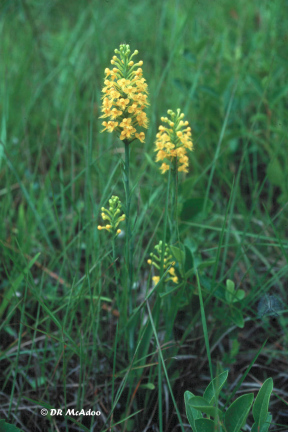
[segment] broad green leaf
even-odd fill
[[[231,303],[233,300],[233,296],[235,289],[235,283],[231,280],[227,279],[226,282],[226,291],[225,295],[227,302]]]
[[[197,432],[195,425],[195,420],[202,418],[202,416],[201,412],[195,409],[190,405],[189,406],[189,401],[190,399],[195,397],[194,394],[188,391],[185,391],[184,396],[185,405],[186,413],[187,417],[191,427],[192,427],[193,432]]]
[[[238,309],[234,308],[236,307],[231,307],[230,312],[230,317],[233,322],[240,328],[243,328],[244,326],[244,321],[242,312]]]
[[[207,419],[201,418],[203,419],[199,419],[195,420],[196,431],[199,432],[214,432],[214,421],[209,419]]]
[[[242,300],[245,296],[245,291],[241,289],[238,289],[235,293],[235,295],[233,299],[233,302],[236,302]]]
[[[189,248],[185,245],[185,264],[184,266],[185,274],[192,269],[194,270],[194,267],[193,256]]]
[[[268,165],[267,170],[267,176],[269,180],[272,184],[283,188],[283,185],[285,181],[285,177],[283,173],[283,169],[278,159],[278,158],[275,157]]]
[[[253,402],[253,394],[247,394],[240,397],[233,402],[226,412],[224,422],[227,431],[232,432],[239,432],[241,428],[245,423],[249,413],[251,406]]]
[[[179,264],[183,264],[185,261],[185,253],[179,248],[174,246],[170,246],[170,249],[175,259]]]
[[[6,423],[5,420],[1,419],[0,422],[0,432],[21,432],[21,430],[19,429],[14,425]]]
[[[235,290],[235,283],[232,281],[228,279],[226,282],[226,291],[225,296],[228,303],[231,303],[236,302],[242,300],[245,296],[245,291],[240,289],[236,291]]]
[[[268,432],[272,419],[272,415],[269,413],[268,412],[267,417],[265,423],[264,423],[259,432]],[[259,429],[258,428],[256,423],[254,423],[251,429],[251,432],[258,432]]]
[[[222,417],[222,412],[217,408],[211,405],[210,405],[208,401],[202,397],[198,396],[195,396],[189,400],[188,404],[194,408],[210,416],[216,417],[218,412],[218,417]]]
[[[195,270],[193,268],[191,269],[185,273],[185,277],[188,279],[193,273],[194,275]]]
[[[188,247],[192,254],[192,255],[197,251],[199,246],[197,242],[194,238],[188,238],[188,237],[184,240],[184,244]]]
[[[263,384],[259,391],[254,403],[252,413],[253,413],[253,417],[259,431],[264,424],[267,418],[269,403],[270,398],[273,388],[273,382],[272,378],[268,378]]]
[[[205,198],[193,198],[186,200],[183,204],[182,209],[180,215],[181,220],[186,221],[193,219],[200,216],[203,212],[203,208],[205,200]],[[207,214],[211,210],[214,203],[210,200],[208,200],[207,210]]]
[[[227,379],[228,375],[228,371],[223,371],[219,376],[214,378],[209,384],[206,389],[203,396],[211,405],[215,402],[215,395],[213,387],[213,384],[216,391],[217,398],[223,386]]]
[[[215,290],[215,285],[212,285],[212,280],[208,277],[204,275],[201,275],[200,280],[201,286],[206,290],[209,292],[212,292],[214,297],[218,298],[220,300],[225,302],[225,296],[226,288],[225,286],[221,284],[219,284]]]

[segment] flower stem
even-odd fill
[[[112,254],[114,273],[115,277],[116,291],[115,289],[116,294],[116,298],[118,307],[120,307],[120,296],[118,283],[118,279],[119,279],[117,270],[116,265],[116,252],[115,241],[115,237],[113,237],[112,242],[112,250],[113,256]]]
[[[162,278],[164,271],[164,258],[166,239],[167,228],[168,216],[168,211],[169,195],[170,191],[171,173],[171,168],[169,171],[167,189],[165,205],[164,221],[164,225],[163,230],[164,230],[163,234],[162,247],[161,261],[160,270],[160,279]],[[163,291],[163,281],[161,285],[159,288],[159,293]]]
[[[173,243],[177,240],[176,239],[180,242],[179,237],[178,220],[177,216],[178,194],[178,174],[177,159],[176,157],[172,172],[173,181],[172,194],[172,198],[171,219],[171,238],[170,242]]]
[[[132,296],[133,274],[133,264],[132,260],[133,254],[133,249],[131,229],[130,212],[131,199],[130,190],[130,167],[129,169],[130,163],[130,151],[129,142],[126,140],[124,140],[125,148],[125,178],[124,176],[125,184],[126,206],[126,260],[128,272],[128,288],[129,310],[129,314],[133,313],[132,312]]]

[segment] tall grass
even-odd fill
[[[222,391],[226,400],[251,366],[242,386],[247,390],[258,390],[267,377],[273,377],[274,387],[270,410],[278,430],[287,431],[287,314],[257,319],[257,303],[265,293],[276,294],[287,304],[287,204],[288,198],[287,85],[287,1],[219,2],[173,1],[59,2],[23,0],[18,2],[5,1],[1,3],[0,166],[0,296],[1,363],[0,418],[25,431],[156,431],[189,431],[184,402],[184,391],[199,389],[199,395],[217,373],[229,369],[228,385]],[[135,140],[130,149],[130,186],[133,190],[129,219],[133,232],[133,281],[128,309],[124,296],[127,284],[124,235],[115,242],[115,261],[109,238],[98,231],[101,209],[113,194],[126,203],[120,168],[125,155],[123,143],[114,135],[101,132],[101,94],[104,72],[115,49],[123,42],[138,50],[149,89],[149,127],[144,145]],[[169,244],[170,194],[167,199],[168,176],[162,176],[155,161],[154,142],[161,115],[180,106],[192,129],[195,150],[190,158],[189,174],[179,174],[177,203],[178,239],[171,239],[179,258],[177,269],[180,286],[168,285],[159,292],[152,282],[153,271],[146,262],[155,245],[164,239]],[[101,416],[41,416],[41,408],[88,409],[101,412]],[[226,300],[227,278],[246,293],[237,303]],[[267,343],[254,363],[255,356],[268,337]]]

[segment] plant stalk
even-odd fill
[[[133,274],[133,260],[132,262],[133,254],[133,248],[131,228],[130,213],[131,200],[130,189],[130,151],[129,142],[126,140],[124,140],[125,148],[125,183],[126,205],[126,263],[128,271],[128,288],[129,310],[129,314],[131,314],[133,309],[132,298]]]

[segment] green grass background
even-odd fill
[[[17,0],[1,2],[0,122],[0,269],[1,365],[0,416],[25,431],[105,431],[111,423],[120,423],[112,431],[188,431],[183,395],[186,389],[200,395],[210,379],[201,323],[196,278],[192,275],[180,290],[165,297],[157,332],[168,376],[158,365],[157,343],[152,331],[143,334],[149,310],[144,304],[125,328],[125,303],[121,300],[125,287],[124,238],[117,239],[117,270],[121,275],[119,300],[115,298],[115,281],[111,261],[111,246],[107,233],[97,231],[101,208],[114,193],[125,203],[121,171],[122,144],[115,135],[101,132],[101,91],[105,70],[120,43],[128,43],[144,62],[143,73],[149,87],[149,127],[144,144],[133,142],[131,154],[131,180],[135,187],[132,202],[132,218],[134,225],[134,275],[133,306],[138,308],[152,286],[149,253],[163,236],[163,217],[167,179],[154,161],[154,143],[161,116],[169,109],[181,108],[192,128],[194,151],[190,156],[189,174],[179,176],[179,227],[181,240],[191,252],[191,265],[215,259],[213,265],[203,268],[200,273],[214,373],[229,368],[229,386],[224,389],[223,398],[228,396],[267,337],[268,342],[246,379],[246,390],[256,390],[268,376],[273,377],[275,390],[270,409],[279,430],[288,430],[287,319],[285,313],[275,320],[256,320],[257,302],[265,292],[276,294],[287,304],[288,239],[288,144],[287,140],[288,110],[288,26],[287,1],[169,0],[65,1]],[[245,321],[245,328],[237,328],[223,294],[227,278],[245,291],[245,298],[236,304]],[[41,407],[101,410],[101,416],[69,418],[40,416]],[[178,415],[167,385],[172,387]],[[156,292],[149,299],[151,309],[156,297]],[[113,421],[109,416],[116,399]],[[134,341],[128,340],[132,330]]]

